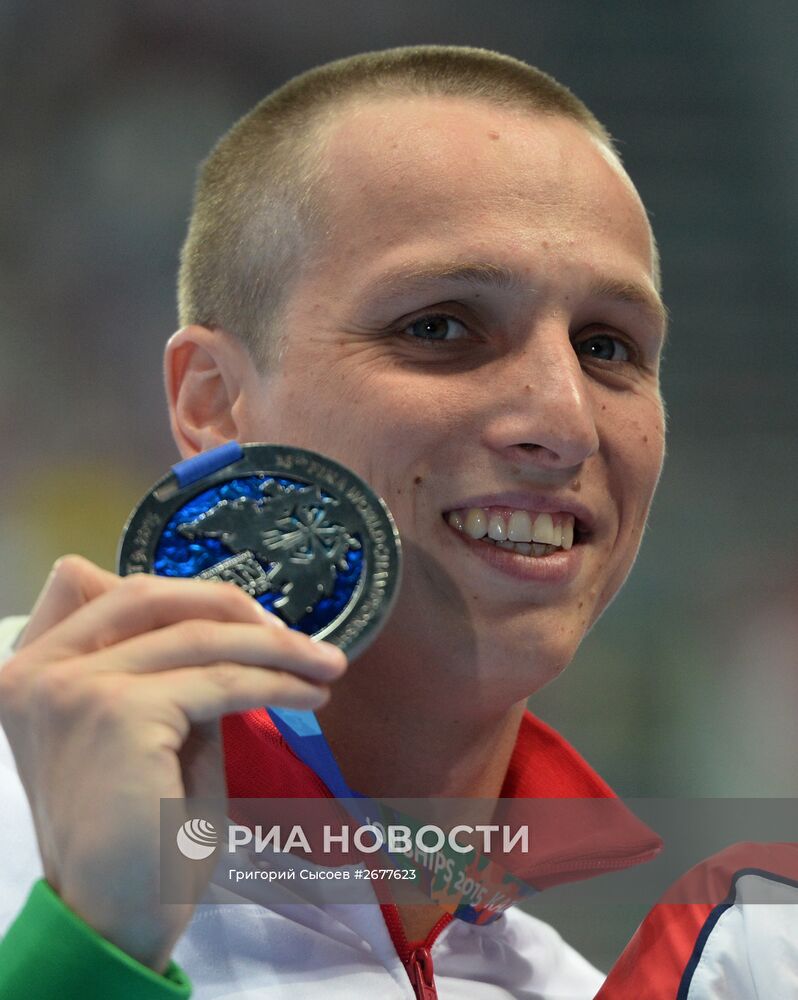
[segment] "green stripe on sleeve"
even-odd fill
[[[181,969],[172,961],[163,976],[143,965],[104,938],[67,907],[45,880],[39,880],[34,886],[24,906],[0,943],[0,1000],[110,1000],[189,1000],[192,985]]]

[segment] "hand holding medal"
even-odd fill
[[[2,719],[34,813],[45,878],[70,909],[112,943],[150,968],[163,971],[211,872],[198,869],[185,889],[186,905],[162,908],[158,892],[160,800],[225,796],[218,720],[224,715],[268,705],[311,718],[345,665],[332,643],[353,657],[363,650],[387,616],[398,586],[399,556],[397,533],[387,509],[355,475],[321,456],[287,447],[229,444],[177,465],[144,499],[132,515],[120,546],[120,579],[81,558],[69,557],[56,564],[14,656],[3,668]],[[235,583],[235,588],[204,584],[215,579]]]

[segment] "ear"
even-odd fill
[[[195,325],[182,328],[170,338],[165,349],[164,370],[172,433],[182,457],[189,457],[230,440],[240,440],[239,405],[246,383],[255,376],[255,367],[247,349],[238,338],[222,330],[213,330]]]

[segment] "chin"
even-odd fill
[[[507,637],[490,636],[483,641],[481,658],[483,666],[479,674],[486,680],[491,700],[498,696],[505,705],[529,698],[559,676],[574,658],[579,642],[565,641],[562,634],[547,641],[540,641],[539,637],[531,638],[528,630],[511,643],[507,642]]]

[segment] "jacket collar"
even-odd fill
[[[561,735],[527,711],[523,717],[500,796],[511,809],[504,814],[517,822],[527,822],[534,831],[534,854],[520,858],[514,872],[540,889],[629,867],[651,859],[661,850],[662,841],[619,800],[611,788]],[[223,736],[228,794],[230,798],[302,798],[331,797],[331,793],[319,776],[292,752],[264,708],[223,718]]]
[[[329,796],[330,792],[316,773],[293,753],[265,709],[257,709],[244,713],[226,716],[223,720],[223,734],[228,795],[232,798],[283,798]],[[523,717],[501,792],[501,798],[615,798],[613,790],[566,740],[552,728],[527,711]]]

